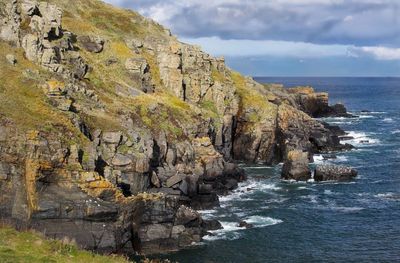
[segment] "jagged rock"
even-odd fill
[[[309,161],[308,154],[309,153],[296,150],[292,151],[291,150],[288,154],[287,159],[284,164],[282,170],[282,178],[288,180],[292,179],[298,181],[306,181],[310,179],[311,179],[311,173],[310,169],[308,165]]]
[[[181,190],[181,191],[184,195],[188,195],[188,190],[189,186],[186,180],[182,180],[182,181],[179,186],[179,190]]]
[[[197,224],[201,224],[202,221],[199,213],[185,206],[180,206],[176,214],[175,225],[186,225],[190,224],[192,225]]]
[[[161,183],[156,173],[153,171],[151,175],[151,182],[155,187],[159,188],[161,187]]]
[[[102,138],[105,143],[114,144],[119,144],[121,141],[122,137],[122,133],[120,132],[104,132]]]
[[[120,154],[116,154],[113,159],[112,162],[113,165],[118,166],[126,166],[132,163],[132,159],[127,156]]]
[[[299,87],[295,88],[288,89],[289,93],[296,95],[295,98],[301,110],[302,110],[308,114],[313,117],[319,118],[324,117],[352,117],[352,115],[346,112],[348,111],[343,104],[336,104],[332,106],[329,105],[329,99],[328,94],[323,92],[321,93],[316,93],[312,87]]]
[[[177,184],[181,182],[182,180],[182,179],[181,175],[177,174],[179,175],[175,175],[170,178],[166,181],[166,186],[168,187],[172,187],[172,186]]]
[[[17,63],[17,60],[15,56],[11,54],[7,54],[9,55],[6,55],[6,59],[9,64],[14,65]]]
[[[343,135],[339,129],[322,124],[299,110],[315,111],[310,101],[297,102],[297,95],[289,92],[279,85],[262,85],[249,78],[245,78],[227,68],[223,58],[213,58],[196,47],[181,43],[158,25],[132,12],[127,13],[130,18],[123,22],[132,25],[113,32],[117,22],[102,25],[84,16],[93,6],[91,0],[81,1],[83,13],[69,8],[66,0],[56,2],[66,8],[65,21],[71,30],[78,28],[80,32],[69,32],[63,29],[61,10],[54,5],[44,2],[21,0],[4,4],[0,2],[0,39],[11,43],[1,43],[13,53],[14,47],[23,46],[25,57],[33,63],[21,60],[13,70],[21,70],[22,88],[31,89],[42,86],[45,97],[35,96],[29,99],[29,113],[45,115],[38,118],[26,119],[23,128],[34,122],[28,135],[19,128],[20,120],[5,112],[0,114],[0,216],[10,221],[29,225],[53,237],[69,237],[85,248],[110,252],[149,253],[169,252],[190,246],[194,242],[199,242],[207,230],[220,229],[219,222],[204,222],[196,212],[180,205],[184,204],[199,209],[207,209],[219,205],[218,194],[226,194],[245,178],[244,171],[231,161],[235,159],[248,162],[277,163],[284,160],[289,152],[298,150],[311,158],[312,154],[342,149],[337,136]],[[102,36],[116,35],[108,40],[107,52],[95,54],[81,50],[101,52],[103,41],[90,37],[93,29]],[[288,170],[307,174],[305,157],[290,164]],[[95,7],[110,14],[115,11],[97,1]],[[132,35],[136,37],[123,43],[121,39]],[[76,39],[76,33],[88,36]],[[32,63],[50,72],[46,74]],[[83,57],[94,64],[88,66]],[[24,111],[18,111],[22,118]],[[42,124],[42,118],[49,118]]]
[[[90,52],[97,53],[99,53],[103,51],[104,43],[105,43],[103,39],[97,36],[98,37],[88,36],[80,36],[77,38],[80,45],[86,50]]]
[[[317,181],[347,181],[352,179],[357,176],[358,172],[355,169],[348,167],[333,165],[318,165],[315,170],[314,175],[314,180]]]
[[[145,74],[148,69],[148,65],[146,59],[142,58],[131,58],[127,60],[126,59],[125,65],[126,69],[133,74],[137,74],[141,75]]]
[[[21,10],[23,15],[31,16],[40,14],[39,13],[39,5],[37,1],[24,0],[21,4]]]
[[[11,0],[13,1],[8,1],[8,2],[4,7],[4,3],[3,6],[1,6],[5,9],[0,11],[3,11],[0,13],[4,15],[4,16],[0,18],[0,39],[14,43],[15,43],[18,47],[20,42],[19,38],[20,32],[20,26],[21,18],[18,10],[18,2],[15,0]]]
[[[203,220],[202,224],[203,228],[207,231],[212,231],[216,230],[223,229],[222,224],[217,220]]]

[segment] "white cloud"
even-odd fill
[[[348,50],[355,56],[371,56],[379,60],[400,60],[400,48],[391,48],[379,46],[375,46],[375,47],[370,46],[368,47],[353,47]]]

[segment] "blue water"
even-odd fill
[[[262,78],[257,81],[283,83],[287,86],[311,85],[318,91],[328,91],[332,102],[344,102],[349,110],[361,117],[352,119],[333,118],[325,120],[339,125],[356,138],[351,142],[358,148],[354,151],[338,154],[338,159],[329,162],[354,166],[359,170],[359,176],[355,181],[344,183],[290,183],[280,181],[280,166],[272,167],[257,166],[245,167],[250,179],[241,185],[231,196],[221,198],[221,207],[214,210],[202,212],[205,218],[214,218],[223,222],[225,229],[217,232],[195,248],[168,255],[169,259],[181,262],[340,262],[400,262],[400,78]],[[240,229],[236,225],[239,220],[245,220],[255,225],[254,229]],[[316,163],[326,162],[317,156]],[[369,109],[369,114],[360,112]],[[369,140],[361,145],[360,140]]]

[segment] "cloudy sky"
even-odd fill
[[[400,0],[107,0],[105,1],[122,7],[134,9],[142,14],[155,20],[171,29],[173,33],[185,42],[200,44],[204,50],[216,56],[225,56],[229,66],[246,74],[256,76],[400,76]]]

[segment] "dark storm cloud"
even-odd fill
[[[249,0],[217,0],[213,1],[199,0],[135,0],[131,1],[123,0],[107,0],[108,2],[137,10],[141,13],[154,19],[172,29],[174,33],[182,37],[189,38],[209,37],[216,36],[222,39],[280,40],[289,41],[297,41],[324,44],[350,44],[360,46],[372,45],[399,46],[400,42],[400,1],[396,0]]]

